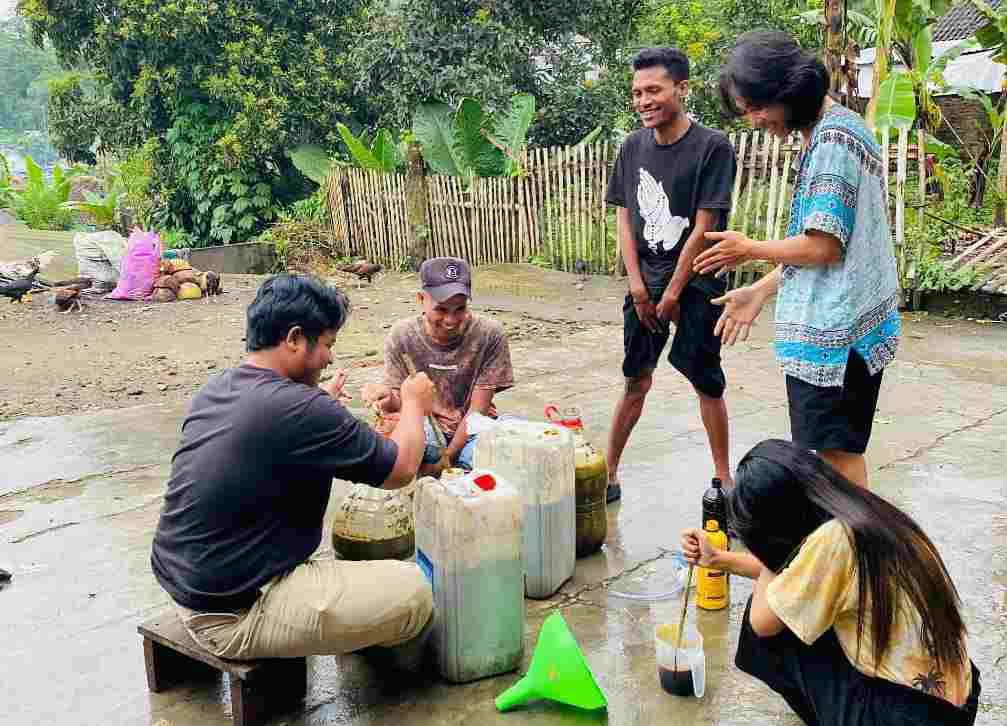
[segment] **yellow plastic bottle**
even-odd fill
[[[698,607],[707,610],[718,610],[726,608],[730,603],[728,577],[726,572],[719,570],[703,567],[698,567],[698,573],[696,602]],[[726,550],[728,545],[726,534],[721,531],[716,520],[711,519],[706,522],[705,531],[708,540],[714,549]]]

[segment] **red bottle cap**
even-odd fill
[[[547,420],[551,422],[565,427],[571,429],[582,429],[583,425],[581,417],[577,416],[564,417],[557,406],[553,405],[548,405],[545,409],[544,414]]]
[[[491,491],[495,489],[496,483],[495,479],[490,474],[484,474],[476,477],[473,481],[478,487],[484,491]]]

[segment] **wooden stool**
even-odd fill
[[[148,686],[151,692],[159,693],[178,683],[214,671],[228,674],[234,726],[256,726],[271,714],[297,705],[305,696],[307,684],[306,658],[265,659],[249,661],[230,661],[215,657],[195,642],[174,612],[166,612],[139,625],[138,631],[142,636]]]

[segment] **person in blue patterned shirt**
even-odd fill
[[[818,453],[851,481],[867,486],[867,473],[864,455],[869,440],[884,367],[895,358],[901,327],[898,309],[900,292],[888,216],[883,161],[879,145],[861,117],[828,97],[829,75],[821,61],[783,32],[760,30],[741,35],[721,76],[720,92],[729,111],[783,139],[798,131],[803,141],[786,240],[755,241],[736,231],[707,233],[707,239],[716,243],[697,257],[694,266],[697,273],[723,273],[753,259],[776,263],[776,269],[752,285],[731,291],[713,302],[724,307],[716,329],[726,345],[748,338],[749,329],[767,300],[777,293],[775,327],[776,356],[785,374],[793,441]]]

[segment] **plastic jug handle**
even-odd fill
[[[705,651],[700,651],[698,654],[694,655],[691,667],[695,696],[699,698],[703,697],[705,690],[705,678],[706,664]]]
[[[544,415],[547,420],[551,422],[558,422],[561,420],[559,408],[555,405],[551,404],[545,407],[544,411]]]

